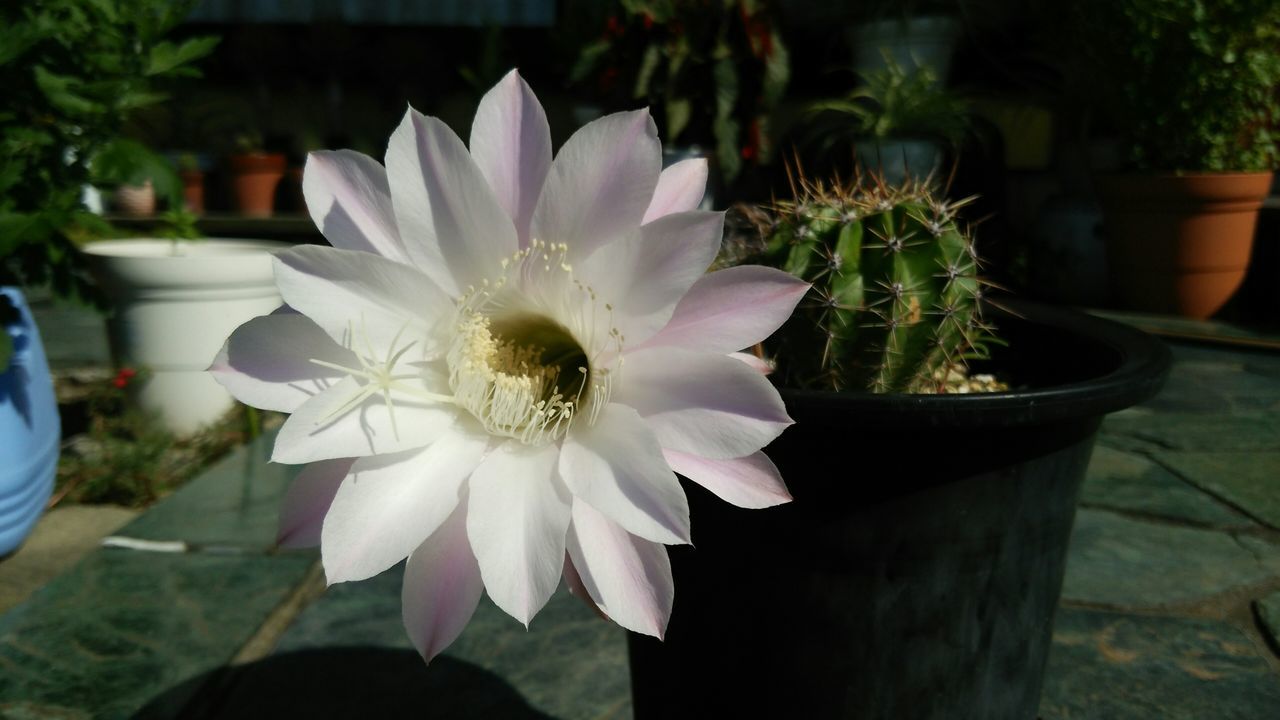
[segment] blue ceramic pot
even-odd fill
[[[0,305],[7,304],[17,310],[17,315],[0,328],[13,339],[14,351],[8,368],[0,377],[0,556],[4,556],[17,548],[31,531],[44,508],[52,491],[60,444],[60,420],[47,361],[38,331],[21,291],[12,287],[0,287]]]

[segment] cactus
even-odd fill
[[[979,263],[970,234],[957,222],[956,212],[973,199],[950,202],[936,198],[925,181],[893,187],[874,177],[870,183],[824,185],[801,179],[794,200],[776,203],[759,261],[779,267],[813,284],[812,291],[777,337],[785,350],[780,369],[787,384],[800,387],[881,392],[944,392],[948,381],[974,357],[985,357],[988,343],[998,343],[981,314],[981,300],[986,282],[978,277]]]

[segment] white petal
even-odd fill
[[[770,507],[789,502],[792,498],[772,461],[761,451],[744,457],[725,460],[714,460],[672,450],[664,450],[664,456],[673,470],[706,488],[722,499],[736,506],[754,509]]]
[[[314,547],[320,544],[323,520],[343,480],[348,473],[353,462],[350,457],[313,463],[304,467],[291,483],[282,501],[279,519],[277,542],[281,547],[290,548]]]
[[[394,209],[406,250],[416,265],[448,293],[456,296],[470,284],[477,284],[484,278],[495,280],[501,275],[501,261],[518,250],[515,226],[462,142],[451,129],[437,118],[427,117],[410,108],[390,139],[386,159]]]
[[[706,158],[694,158],[675,163],[661,172],[653,197],[641,222],[645,224],[669,214],[696,209],[703,200],[708,174],[708,164]]]
[[[710,273],[698,279],[680,301],[669,322],[663,329],[640,346],[634,348],[668,345],[719,353],[727,353],[741,350],[764,340],[787,320],[810,286],[792,275],[776,269],[757,266],[738,266]]]
[[[607,515],[632,533],[656,542],[677,544],[689,542],[689,509],[683,489],[663,458],[661,449],[653,433],[635,410],[614,403],[603,408],[594,426],[584,422],[576,423],[563,443],[559,467],[562,478],[573,494]]]
[[[381,395],[370,396],[357,406],[347,409],[348,402],[360,392],[361,386],[356,380],[347,377],[302,404],[285,422],[277,435],[272,457],[275,462],[298,464],[327,459],[395,453],[421,447],[433,442],[453,425],[457,416],[454,406],[440,403],[430,404],[393,393],[391,410]]]
[[[303,193],[310,216],[332,246],[337,248],[375,253],[397,261],[407,261],[396,224],[385,168],[377,160],[352,150],[309,152],[303,174]]]
[[[667,216],[642,227],[640,231],[601,247],[579,266],[581,277],[603,297],[610,298],[613,309],[612,321],[630,345],[647,339],[668,323],[680,299],[703,274],[714,259],[721,243],[723,212],[690,211]]]
[[[566,552],[563,569],[563,577],[566,588],[571,595],[581,600],[594,613],[603,619],[609,618],[603,613],[593,599],[583,583],[581,577],[568,553]]]
[[[556,473],[559,449],[554,443],[535,448],[510,439],[489,454],[472,475],[469,487],[468,537],[479,564],[488,594],[499,607],[527,626],[530,620],[546,603],[559,584],[565,551],[565,536],[570,520],[569,493]]]
[[[465,525],[466,503],[465,496],[446,521],[408,557],[402,587],[402,616],[408,635],[421,656],[429,662],[459,636],[473,615],[483,591],[483,584],[477,563],[468,544]]]
[[[632,535],[601,513],[580,501],[574,501],[572,514],[573,520],[568,539],[568,550],[583,586],[591,598],[610,619],[629,630],[661,638],[665,631],[674,600],[674,585],[667,551],[664,546]]]
[[[661,169],[661,150],[656,127],[647,110],[611,114],[589,123],[570,137],[555,158],[534,214],[532,227],[534,237],[549,243],[568,243],[574,260],[587,256],[599,245],[620,237],[639,226],[653,195]]]
[[[516,70],[512,70],[482,98],[473,121],[470,140],[470,150],[475,162],[493,190],[497,200],[513,220],[521,248],[528,245],[531,219],[552,161],[552,149],[549,126],[543,109],[532,90]]]
[[[233,331],[209,369],[215,379],[240,401],[257,408],[291,413],[304,402],[343,377],[343,373],[312,363],[311,358],[350,367],[357,363],[352,353],[338,345],[310,319],[297,313],[277,313],[250,320]]]
[[[478,465],[486,446],[485,437],[451,431],[423,450],[359,459],[353,465],[334,498],[324,522],[322,533],[322,560],[329,584],[372,577],[405,558],[442,524],[458,504],[461,485]]]
[[[368,253],[315,246],[300,246],[274,255],[276,282],[286,303],[313,320],[337,342],[366,355],[383,356],[397,338],[401,347],[410,342],[418,342],[412,353],[418,359],[435,348],[425,346],[439,320],[453,317],[454,302],[423,274],[410,266]]]
[[[763,375],[770,375],[775,369],[770,362],[751,353],[741,352],[728,353],[728,357],[738,360],[746,364],[754,370]]]
[[[716,459],[732,459],[751,454],[767,445],[792,423],[777,391],[766,378],[745,364],[727,356],[660,347],[637,351],[626,356],[623,377],[612,395],[613,400],[635,408],[648,424],[664,448]]]

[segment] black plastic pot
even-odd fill
[[[1011,381],[1016,391],[978,395],[889,395],[783,392],[795,424],[767,449],[794,494],[794,502],[766,510],[739,510],[686,481],[693,517],[694,547],[671,548],[677,595],[665,642],[633,635],[629,647],[636,718],[968,718],[1028,720],[1036,715],[1077,498],[1102,416],[1152,397],[1167,377],[1171,354],[1161,342],[1126,326],[1048,305],[1009,303],[1020,317],[999,317],[998,326],[1011,345],[991,362]]]

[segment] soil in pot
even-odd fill
[[[688,483],[695,546],[671,549],[677,596],[665,642],[637,636],[631,638],[634,705],[637,718],[732,717],[897,718],[967,717],[1020,720],[1035,717],[1079,488],[1102,416],[1155,394],[1169,368],[1168,351],[1156,341],[1129,328],[1065,311],[1019,302],[1027,321],[1003,318],[999,325],[1012,346],[996,362],[1022,389],[1004,393],[952,396],[785,393],[795,425],[768,449],[796,500],[768,510],[737,510]]]
[[[1231,298],[1245,278],[1261,203],[1270,190],[1271,172],[1170,175],[1128,175],[1098,176],[1096,182],[1108,239],[1108,259],[1114,296],[1127,309],[1204,319],[1213,315]]]

